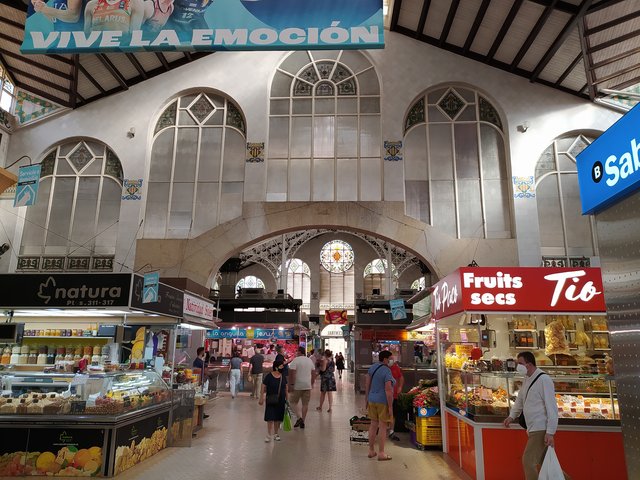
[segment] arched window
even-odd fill
[[[288,56],[278,68],[274,76],[271,89],[267,175],[267,201],[317,201],[382,200],[382,174],[380,108],[380,90],[378,78],[374,68],[362,53],[354,51],[298,51]]]
[[[426,282],[424,277],[421,277],[417,279],[412,283],[410,288],[414,290],[422,290],[426,288]]]
[[[122,165],[114,152],[103,143],[87,139],[67,142],[49,151],[42,161],[41,175],[37,203],[27,209],[17,270],[64,271],[112,271],[115,252],[122,191],[123,175]]]
[[[236,292],[240,288],[265,288],[264,282],[259,278],[255,276],[249,275],[239,280],[236,286]]]
[[[387,288],[387,260],[378,258],[369,263],[365,268],[363,274],[364,275],[363,284],[364,292],[368,295],[372,294],[373,290],[378,289],[382,294],[389,295],[390,293]],[[392,265],[392,281],[394,286],[397,286],[397,273],[394,265]]]
[[[472,89],[455,86],[434,89],[421,96],[411,107],[405,121],[405,197],[407,214],[439,229],[456,238],[511,238],[511,218],[505,143],[502,121],[495,107],[480,93]]]
[[[325,244],[321,250],[320,257],[320,305],[320,311],[328,309],[344,309],[348,310],[350,314],[354,312],[355,302],[354,252],[350,244],[340,240],[333,240]]]
[[[207,92],[201,92],[184,95],[172,101],[164,110],[155,126],[151,158],[144,233],[147,238],[184,238],[196,236],[218,225],[241,215],[242,211],[246,144],[246,130],[243,115],[234,103],[221,95]]]
[[[302,310],[308,314],[310,310],[311,288],[310,268],[306,263],[299,259],[294,258],[287,262],[288,277],[287,280],[287,292],[293,299],[303,299]]]
[[[583,257],[597,256],[592,217],[581,215],[581,205],[577,175],[576,156],[593,141],[593,137],[583,134],[574,134],[559,137],[543,152],[536,166],[535,177],[541,252],[544,259],[551,266],[584,266]]]

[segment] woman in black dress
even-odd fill
[[[280,425],[284,418],[286,401],[288,397],[287,378],[282,373],[284,366],[282,361],[275,361],[273,364],[273,372],[266,375],[263,379],[263,385],[259,404],[262,405],[266,403],[264,419],[267,423],[268,430],[268,434],[265,438],[265,442],[270,442],[272,438],[275,441],[280,441],[279,431]],[[265,401],[265,397],[276,396],[278,402],[271,405]]]
[[[336,363],[336,369],[338,370],[339,378],[342,379],[342,374],[345,368],[345,360],[342,354],[338,352],[335,363]]]
[[[326,350],[320,366],[321,386],[321,393],[320,404],[315,410],[321,411],[326,397],[328,397],[328,401],[329,405],[328,412],[332,412],[332,392],[337,391],[336,381],[334,372],[336,367],[331,350]]]

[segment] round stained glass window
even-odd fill
[[[321,265],[328,271],[332,273],[340,273],[345,272],[352,268],[354,261],[354,255],[352,247],[346,242],[339,240],[335,240],[325,244],[321,251],[320,257]]]

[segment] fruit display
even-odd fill
[[[604,332],[608,331],[608,322],[606,318],[602,317],[596,317],[594,318],[590,318],[585,321],[585,330],[587,331],[600,332]]]
[[[0,476],[34,476],[38,475],[45,476],[75,477],[82,476],[88,477],[93,476],[100,476],[102,468],[102,448],[96,446],[86,449],[78,449],[73,446],[64,446],[56,453],[48,451],[42,452],[12,452],[0,456]]]
[[[137,444],[133,440],[129,446],[121,446],[116,449],[115,464],[115,474],[120,473],[136,465],[146,459],[154,455],[167,446],[167,429],[164,427],[155,431],[150,438],[144,437]]]
[[[514,315],[512,321],[509,325],[511,329],[522,330],[536,330],[536,325],[535,320],[528,316],[524,316]]]

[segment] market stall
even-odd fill
[[[112,476],[140,462],[178,439],[181,424],[174,412],[185,402],[174,395],[167,384],[172,382],[173,362],[183,315],[183,292],[161,283],[157,285],[159,297],[150,303],[143,300],[144,280],[143,276],[128,274],[104,274],[100,275],[66,274],[36,275],[0,275],[4,291],[0,303],[7,317],[1,341],[3,352],[0,362],[0,475],[19,475]]]
[[[594,268],[469,267],[459,269],[432,287],[433,315],[440,358],[439,379],[443,417],[444,450],[474,479],[509,480],[524,478],[521,461],[527,435],[518,425],[505,430],[502,424],[518,394],[523,378],[515,372],[517,352],[528,350],[535,354],[538,366],[551,376],[555,384],[560,423],[556,438],[556,449],[563,468],[573,478],[587,479],[606,478],[627,479],[612,361],[607,355],[610,348],[600,269]]]

